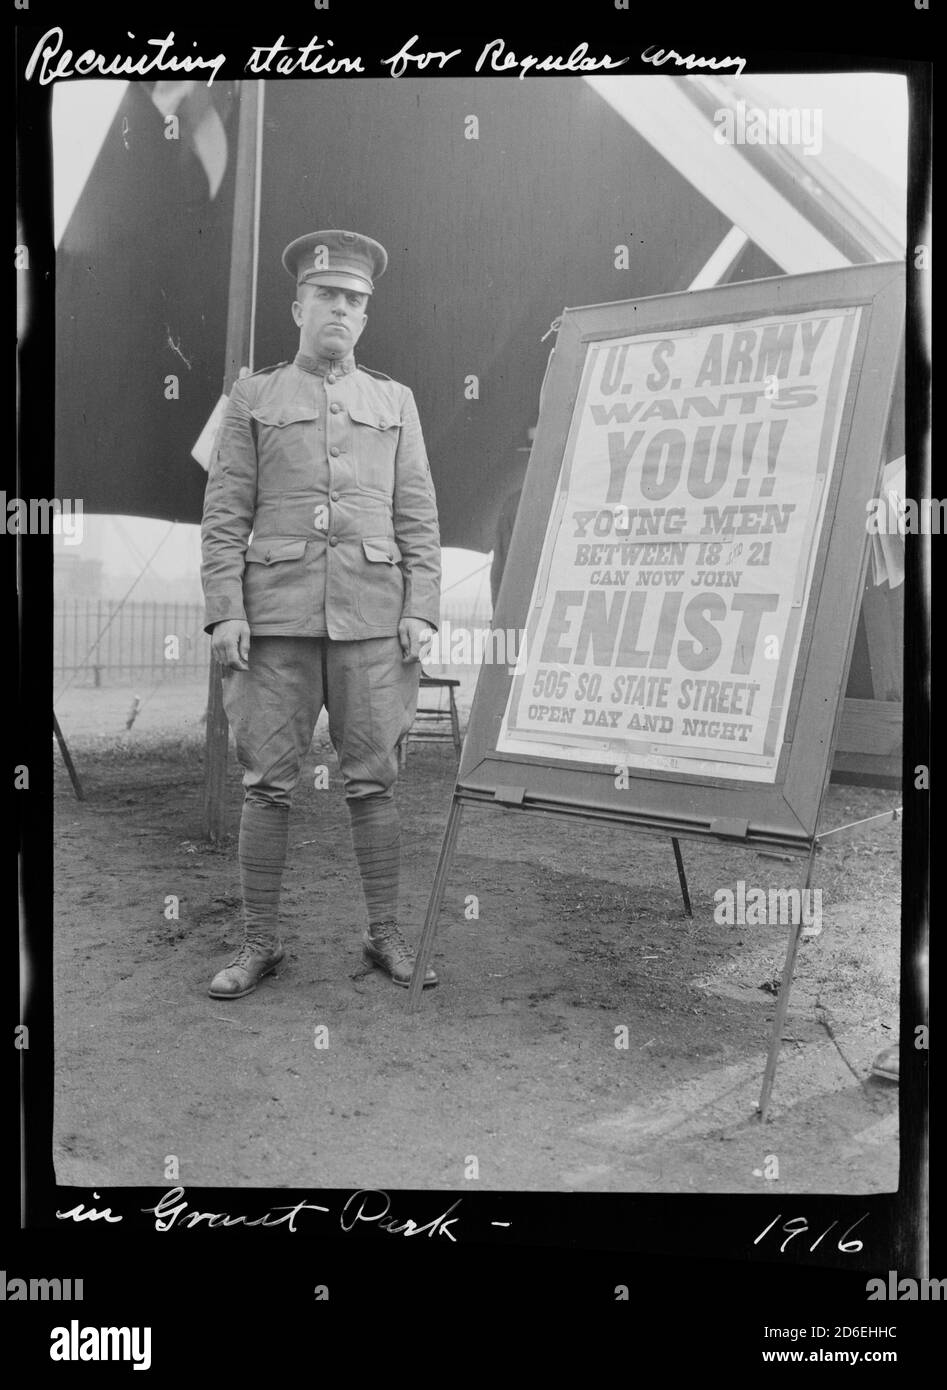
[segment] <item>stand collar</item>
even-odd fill
[[[343,359],[323,357],[314,358],[300,351],[296,355],[294,359],[294,365],[307,373],[323,376],[332,373],[337,376],[353,372],[356,368],[354,353]]]

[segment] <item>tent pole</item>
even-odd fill
[[[240,85],[238,126],[235,162],[234,204],[223,392],[228,395],[242,367],[251,361],[251,329],[257,182],[258,126],[262,82],[244,80]],[[224,808],[228,746],[228,725],[222,699],[221,671],[211,656],[209,674],[204,766],[204,832],[211,841],[220,840],[224,830]]]

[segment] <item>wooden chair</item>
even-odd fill
[[[434,689],[439,692],[437,707],[418,704],[414,724],[398,745],[399,765],[404,768],[407,758],[408,743],[412,740],[426,742],[451,739],[459,756],[462,746],[455,692],[460,683],[459,679],[427,675],[422,666],[419,684],[420,691]],[[446,690],[448,698],[447,708],[443,706],[442,693]],[[448,725],[448,727],[430,728],[432,724]],[[417,729],[420,723],[426,731]]]

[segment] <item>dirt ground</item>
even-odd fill
[[[613,828],[506,810],[466,809],[441,917],[435,961],[442,982],[409,1018],[405,993],[361,965],[362,908],[338,769],[323,725],[317,730],[293,813],[283,903],[285,962],[252,996],[228,1004],[208,998],[206,985],[242,938],[235,838],[242,792],[232,756],[228,786],[229,839],[215,847],[202,840],[202,686],[173,686],[146,702],[131,732],[123,731],[130,691],[71,689],[56,707],[83,779],[87,800],[76,801],[58,754],[55,858],[56,1172],[67,1185],[167,1185],[166,1157],[176,1155],[183,1186],[278,1186],[577,1191],[860,1192],[893,1190],[897,1184],[897,1086],[868,1079],[873,1056],[898,1037],[899,825],[820,853],[814,883],[823,890],[823,934],[802,943],[771,1111],[765,1127],[754,1117],[788,928],[715,923],[714,892],[737,882],[765,888],[799,886],[803,866],[743,850],[682,842],[695,916],[684,917],[670,842]],[[413,745],[398,787],[403,826],[402,921],[409,938],[420,932],[456,768],[451,745]],[[832,786],[823,815],[825,828],[898,805],[897,792]],[[330,767],[330,790],[311,791],[316,763]],[[464,918],[469,894],[479,899],[479,919]],[[179,919],[165,916],[170,894],[179,899]],[[315,1046],[318,1027],[327,1029],[328,1047]]]

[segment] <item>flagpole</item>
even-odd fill
[[[242,368],[253,363],[259,231],[263,96],[263,81],[243,81],[240,85],[236,155],[227,330],[223,384],[223,393],[228,395]],[[211,656],[209,671],[204,767],[204,831],[208,839],[218,841],[223,836],[229,730],[222,698],[221,670]]]

